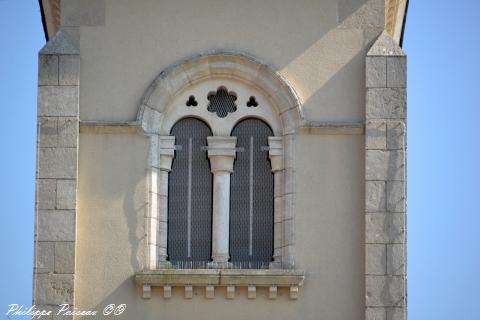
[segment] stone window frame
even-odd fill
[[[164,296],[170,286],[176,284],[172,282],[172,271],[178,279],[178,274],[183,273],[178,285],[184,285],[196,281],[187,278],[205,277],[204,272],[225,277],[225,272],[237,272],[244,285],[268,284],[275,286],[271,291],[276,293],[276,285],[290,286],[290,297],[297,298],[298,286],[303,283],[304,273],[295,269],[295,232],[294,228],[295,168],[295,132],[303,122],[300,100],[290,84],[270,66],[243,54],[216,52],[194,56],[176,63],[161,72],[146,91],[138,110],[137,121],[145,135],[149,137],[148,176],[148,207],[145,218],[147,238],[146,270],[136,274],[137,283],[143,286],[144,297],[150,297],[150,285],[164,286]],[[275,110],[275,116],[264,115],[263,120],[272,125],[275,137],[269,137],[269,156],[274,177],[274,255],[269,270],[247,270],[225,269],[230,265],[220,253],[219,260],[212,267],[217,271],[195,270],[184,271],[172,269],[167,260],[168,177],[175,151],[175,138],[169,135],[171,126],[186,115],[176,114],[169,107],[180,92],[202,81],[224,79],[246,84],[266,97]],[[235,138],[228,133],[218,134],[207,120],[215,136],[208,138],[208,155],[212,167],[218,165],[224,171],[231,170],[235,156]],[[198,110],[196,116],[205,121],[209,112],[206,108],[186,108],[190,110]],[[216,243],[212,234],[213,256]],[[216,193],[214,183],[214,199]],[[213,218],[215,224],[215,209]],[[260,108],[248,108],[256,110]]]

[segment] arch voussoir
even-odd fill
[[[150,133],[152,126],[146,127],[151,121],[145,118],[154,115],[156,119],[161,121],[162,117],[150,111],[146,107],[160,113],[164,112],[169,103],[177,94],[188,86],[205,79],[224,77],[231,78],[246,82],[260,89],[272,100],[272,104],[278,109],[278,115],[293,110],[298,114],[294,117],[289,117],[293,122],[285,123],[290,132],[292,127],[297,127],[303,118],[300,101],[292,86],[278,73],[270,66],[246,55],[226,52],[219,52],[202,55],[197,55],[174,64],[162,71],[145,92],[137,114],[137,120],[145,131]]]

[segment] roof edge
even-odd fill
[[[42,22],[43,28],[47,42],[56,34],[60,27],[60,0],[38,0],[42,18]]]
[[[48,42],[49,38],[47,28],[46,21],[45,12],[42,0],[38,0],[41,16],[42,23],[43,27],[44,34],[46,42]]]
[[[408,15],[409,1],[410,0],[407,0],[406,4],[405,11],[402,24],[402,28],[399,45],[403,48],[403,43],[405,30],[407,15]]]
[[[402,46],[409,3],[409,0],[385,0],[385,29],[400,46]],[[57,0],[38,0],[41,16],[43,28],[46,40],[47,42],[57,32],[60,26],[60,2]]]

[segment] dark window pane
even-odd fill
[[[170,133],[176,137],[176,145],[181,147],[175,151],[175,157],[172,164],[172,170],[169,176],[168,219],[168,245],[167,249],[169,260],[174,266],[181,268],[204,267],[211,257],[212,195],[212,176],[206,150],[201,148],[207,145],[207,136],[212,136],[211,131],[205,123],[197,119],[187,118],[176,122]]]
[[[268,137],[274,135],[269,126],[259,119],[246,119],[237,124],[231,134],[237,137],[237,146],[240,150],[237,155],[234,165],[234,172],[231,178],[230,234],[230,251],[231,261],[235,266],[245,268],[267,268],[273,254],[273,177],[267,151],[261,147],[268,146]]]

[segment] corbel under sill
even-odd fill
[[[163,269],[139,271],[135,275],[135,282],[143,288],[143,298],[147,299],[151,297],[151,287],[163,287],[164,291],[164,298],[171,298],[171,287],[185,287],[185,297],[190,299],[192,287],[206,287],[206,298],[213,298],[215,287],[227,287],[227,298],[229,298],[229,292],[235,291],[235,287],[248,287],[248,298],[256,298],[256,287],[269,287],[269,298],[274,299],[276,298],[277,287],[286,287],[290,288],[290,299],[298,299],[298,288],[303,285],[305,277],[305,272],[301,270],[283,269],[179,269],[170,268]]]

